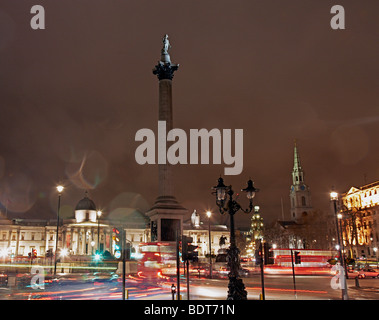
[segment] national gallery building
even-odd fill
[[[126,215],[114,214],[104,218],[97,215],[96,204],[86,195],[77,204],[74,211],[74,218],[60,220],[58,236],[58,251],[63,252],[73,260],[81,260],[90,259],[98,250],[102,252],[107,251],[114,255],[114,228],[125,228],[126,239],[132,246],[132,252],[137,252],[140,242],[151,242],[151,231],[149,218],[142,212],[136,209]],[[54,253],[56,246],[57,219],[46,220],[30,219],[7,219],[3,217],[0,221],[0,258],[26,257],[35,249],[38,257],[45,257],[49,249]],[[183,222],[183,234],[193,237],[193,243],[199,246],[199,256],[203,256],[209,252],[209,228],[208,223],[203,224],[195,210],[190,219]],[[212,253],[216,254],[220,247],[219,240],[222,236],[226,237],[228,246],[229,231],[226,225],[211,225],[211,243]]]

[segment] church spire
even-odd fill
[[[304,179],[304,172],[301,166],[299,153],[296,141],[295,139],[294,146],[294,166],[292,172],[292,184],[290,193],[291,205],[291,219],[297,222],[301,222],[308,214],[312,212],[311,196],[309,187],[305,184]]]
[[[296,139],[294,141],[294,168],[292,169],[297,170],[301,170],[300,158],[298,153]]]
[[[298,185],[303,183],[304,181],[304,175],[300,162],[300,158],[297,146],[296,140],[295,138],[294,145],[294,165],[292,173],[293,181],[293,185]]]

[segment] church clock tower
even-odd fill
[[[300,162],[300,158],[295,140],[294,151],[294,166],[292,172],[292,183],[290,191],[291,211],[291,220],[301,223],[303,219],[307,216],[312,213],[313,209],[311,201],[311,197],[310,188],[305,184],[304,177],[304,172],[302,168]]]

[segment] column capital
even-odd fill
[[[178,70],[179,65],[177,64],[165,63],[161,61],[160,60],[153,70],[153,74],[157,76],[159,80],[165,80],[163,79],[172,80],[173,78],[174,73],[177,69]]]

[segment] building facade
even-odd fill
[[[125,230],[126,239],[131,245],[132,253],[138,253],[140,243],[152,241],[150,230],[150,222],[144,213],[131,209],[129,214],[125,212],[118,215],[110,215],[103,217],[97,214],[95,203],[86,195],[76,205],[73,219],[65,219],[60,222],[58,234],[58,256],[68,261],[90,260],[97,251],[103,252],[107,251],[114,256],[115,235],[114,228]],[[48,220],[26,219],[9,219],[1,218],[0,223],[0,258],[28,258],[28,254],[35,250],[38,257],[47,257],[47,251],[56,252],[56,244],[57,224],[56,219]],[[206,221],[202,221],[200,216],[195,211],[190,220],[183,222],[183,234],[193,238],[193,244],[198,246],[199,258],[209,253],[209,226]],[[227,226],[212,223],[210,227],[211,249],[212,254],[217,255],[219,248],[229,247],[229,230]],[[220,244],[220,237],[226,238],[225,244]]]
[[[341,214],[340,218],[341,232],[344,245],[349,257],[353,258],[370,259],[378,259],[377,250],[379,246],[379,230],[378,226],[379,222],[379,181],[359,187],[351,187],[348,192],[341,195],[339,211]]]
[[[98,216],[95,203],[90,199],[86,193],[85,197],[79,201],[76,206],[73,219],[64,219],[60,221],[58,232],[58,254],[64,254],[65,258],[75,260],[87,259],[97,251],[103,252],[108,250],[110,254],[114,254],[114,228],[124,228],[126,233],[126,240],[130,242],[135,252],[140,242],[147,242],[150,238],[150,230],[146,226],[148,221],[144,215],[136,210],[133,215],[129,215],[128,219],[117,217],[107,217],[103,218]],[[0,257],[26,257],[35,249],[38,257],[45,257],[48,251],[56,252],[57,223],[56,219],[48,220],[24,219],[0,219]]]

